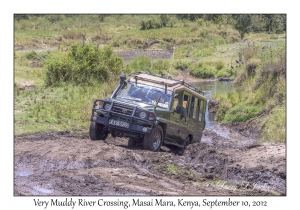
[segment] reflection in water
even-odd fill
[[[192,83],[190,84],[198,88],[202,91],[203,91],[206,98],[208,103],[210,99],[215,92],[228,92],[231,90],[232,86],[232,82],[228,82],[224,81],[225,82],[215,81],[200,81],[202,82],[198,82]],[[209,113],[208,111],[208,107],[207,105],[206,112],[206,117],[205,115],[206,123],[206,127],[208,127],[215,124],[217,122],[214,120],[215,114],[213,113]]]
[[[36,186],[32,188],[34,188],[34,189],[42,193],[46,194],[50,194],[54,191],[47,189],[37,186]]]

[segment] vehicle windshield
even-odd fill
[[[132,83],[128,83],[126,87],[118,92],[116,98],[120,98],[134,101],[155,105],[157,102],[157,106],[167,109],[168,109],[171,102],[171,97],[173,93],[173,92],[169,90],[168,89],[166,94],[165,90],[160,88],[148,86],[147,85],[139,84]]]

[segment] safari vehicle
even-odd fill
[[[126,75],[122,74],[120,77],[120,83],[113,92],[110,98],[104,99],[98,99],[94,101],[91,118],[90,131],[89,131],[91,140],[105,140],[109,133],[114,137],[125,137],[129,138],[128,145],[132,145],[136,143],[141,143],[144,149],[154,151],[159,151],[162,145],[171,145],[176,146],[184,150],[186,146],[192,143],[201,141],[202,133],[205,126],[205,114],[207,102],[203,92],[187,83],[181,80],[175,80],[144,73],[140,73],[132,76],[126,82]]]

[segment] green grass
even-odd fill
[[[182,169],[179,168],[179,167],[172,164],[171,164],[167,165],[167,167],[168,172],[169,172],[173,174],[178,174]]]
[[[217,93],[212,96],[219,101],[219,108],[216,114],[216,119],[224,123],[241,122],[245,122],[256,119],[262,128],[262,137],[261,142],[265,141],[280,142],[285,142],[286,117],[285,113],[286,93],[286,74],[285,47],[284,43],[281,41],[268,47],[264,46],[252,44],[250,45],[241,52],[243,57],[247,57],[245,65],[237,74],[235,81],[235,90],[228,93]]]
[[[268,141],[285,143],[286,141],[286,108],[283,106],[276,106],[271,112],[263,121],[263,124],[264,128],[262,138],[259,142],[264,142]]]
[[[92,104],[95,99],[108,97],[116,85],[117,82],[112,82],[110,83],[95,84],[90,86],[80,86],[66,85],[62,87],[45,88],[44,86],[37,87],[33,90],[19,91],[15,89],[15,135],[27,134],[39,132],[70,130],[82,130],[87,131],[89,126],[91,113]]]
[[[168,60],[154,59],[145,56],[137,58],[124,64],[124,72],[148,71],[154,74],[163,74],[178,75],[180,71],[189,71],[191,75],[201,78],[216,78],[224,76],[234,78],[239,81],[234,91],[227,93],[218,93],[213,96],[219,100],[220,104],[216,116],[217,120],[225,122],[246,121],[255,118],[263,110],[269,113],[262,122],[264,129],[262,141],[272,140],[281,142],[285,137],[285,110],[284,105],[286,101],[286,78],[279,72],[272,72],[272,69],[279,70],[285,61],[285,34],[269,34],[265,33],[245,34],[243,41],[239,32],[231,26],[224,23],[215,23],[201,19],[193,22],[186,20],[178,20],[175,15],[169,15],[168,24],[160,28],[145,30],[140,30],[141,21],[159,20],[159,15],[44,15],[34,16],[30,15],[28,19],[15,20],[14,41],[16,50],[22,50],[28,52],[16,51],[14,55],[15,59],[14,67],[15,89],[15,135],[58,130],[88,129],[91,105],[94,99],[108,96],[114,87],[115,82],[114,77],[108,82],[100,82],[96,79],[84,85],[79,82],[77,86],[66,83],[59,87],[45,87],[45,83],[47,68],[47,60],[56,60],[55,56],[67,54],[73,44],[82,44],[84,36],[86,44],[97,46],[109,45],[114,50],[134,49],[157,50],[174,50],[174,57]],[[249,76],[246,69],[251,63],[257,66],[254,75]],[[167,166],[170,171],[177,172],[176,166]],[[18,90],[26,86],[33,86],[32,90]],[[235,63],[241,58],[244,63]],[[89,69],[89,66],[82,65],[84,69]],[[73,72],[74,66],[70,66]],[[56,51],[46,51],[56,49]]]
[[[229,109],[226,113],[223,120],[224,123],[233,122],[243,122],[247,121],[247,120],[257,116],[263,110],[263,106],[261,105],[249,105],[241,104],[241,103]]]

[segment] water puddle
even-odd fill
[[[33,189],[39,192],[46,194],[52,194],[53,192],[53,191],[48,189],[37,186],[33,187]]]
[[[234,141],[237,142],[243,141],[247,140],[247,138],[240,135],[228,134],[228,137]]]
[[[204,95],[207,99],[207,104],[215,92],[229,92],[232,88],[232,82],[228,81],[202,81],[200,82],[190,83],[194,86],[198,88],[205,93],[204,94]],[[208,105],[206,108],[206,114],[205,118],[206,122],[206,127],[209,127],[214,125],[218,123],[215,120],[215,113],[209,113],[208,110]]]
[[[26,177],[31,175],[32,173],[24,171],[16,171],[15,174],[15,176]]]

